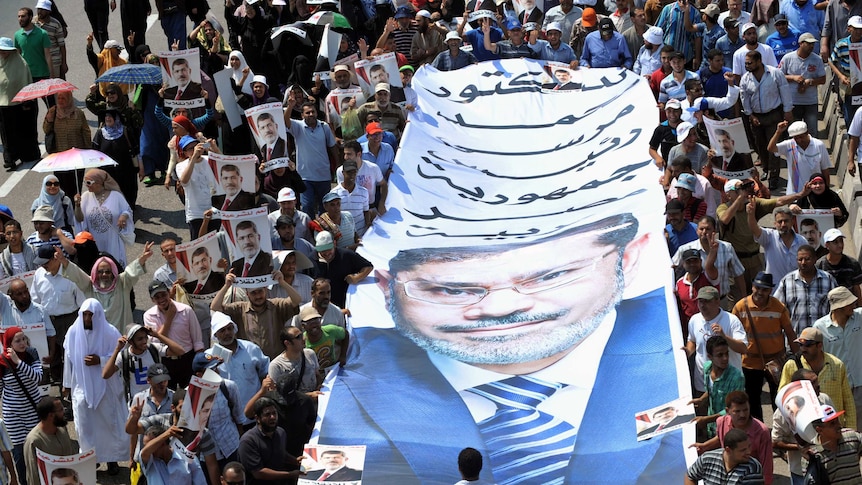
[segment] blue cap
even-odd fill
[[[511,18],[507,20],[506,25],[506,29],[509,30],[517,29],[521,29],[522,27],[521,23],[516,19],[511,19]]]
[[[411,19],[415,17],[415,13],[411,7],[405,5],[401,5],[403,6],[397,8],[394,17],[396,19],[407,18],[411,18]]]
[[[0,204],[0,222],[6,222],[15,218],[11,210],[8,206]]]
[[[222,363],[221,359],[205,352],[199,352],[195,354],[193,359],[192,368],[193,372],[198,372],[213,368]]]
[[[185,135],[180,139],[179,143],[181,150],[185,150],[188,145],[195,142],[199,142],[200,141],[191,136],[187,135]]]
[[[7,51],[9,51],[16,50],[12,39],[7,37],[0,37],[0,50]]]

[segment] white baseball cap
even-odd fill
[[[283,187],[278,193],[277,202],[296,201],[296,196],[295,191],[289,187]]]

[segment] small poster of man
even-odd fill
[[[820,403],[812,383],[807,380],[793,381],[780,389],[776,396],[775,404],[796,434],[809,443],[813,443],[817,435],[816,431],[811,423],[821,417]]]
[[[351,101],[355,99],[355,103],[353,103],[354,109],[358,109],[366,100],[361,88],[356,87],[354,88],[342,89],[330,94],[326,99],[325,103],[326,107],[327,122],[335,128],[341,126],[342,114],[350,108]]]
[[[176,255],[178,264],[178,279],[182,278],[179,274],[181,265],[184,276],[183,287],[191,300],[210,301],[215,293],[225,284],[225,272],[229,263],[220,252],[217,232],[211,232],[202,237],[187,243],[176,245]]]
[[[213,207],[221,211],[240,211],[252,208],[256,205],[255,188],[255,170],[257,170],[257,158],[254,154],[246,155],[224,155],[210,152],[209,159],[216,182],[215,192],[211,199]]]
[[[233,259],[230,270],[236,277],[235,285],[244,288],[257,288],[273,284],[272,271],[271,241],[267,208],[263,207],[245,211],[233,212],[218,212],[233,248]]]
[[[741,118],[737,118],[726,120],[713,120],[704,116],[703,120],[707,130],[710,142],[710,146],[715,150],[716,155],[730,161],[728,165],[733,166],[738,165],[733,162],[744,154],[748,154],[752,151],[749,145],[747,136]]]
[[[380,56],[372,57],[355,62],[355,68],[356,74],[361,88],[367,98],[372,98],[375,93],[375,86],[380,83],[388,83],[390,87],[391,102],[398,103],[406,101],[396,58],[395,53],[387,53]]]
[[[267,171],[277,168],[287,167],[289,160],[288,156],[287,137],[283,111],[281,103],[268,103],[245,110],[245,115],[261,155],[261,160],[265,165]]]
[[[306,471],[306,475],[300,477],[298,485],[310,485],[316,483],[325,482],[329,483],[336,482],[343,484],[360,485],[364,466],[366,447],[362,445],[344,446],[316,445],[310,445],[305,447],[302,469]]]
[[[582,71],[570,69],[567,64],[550,61],[545,63],[544,69],[545,73],[541,79],[543,91],[559,92],[572,91],[580,91],[582,86],[581,77]]]
[[[194,431],[200,431],[206,428],[213,407],[216,394],[219,390],[222,380],[218,374],[211,369],[207,369],[202,377],[192,376],[187,391],[186,397],[183,402],[177,426]],[[218,359],[216,356],[211,358]]]
[[[522,25],[531,22],[541,22],[543,18],[543,12],[537,5],[536,0],[513,0],[513,6],[518,15],[517,18]]]
[[[662,405],[639,413],[635,416],[637,427],[637,440],[642,441],[680,428],[695,418],[695,413],[693,405],[689,404],[690,398],[681,398]]]
[[[159,52],[159,62],[162,69],[163,81],[166,87],[164,94],[164,106],[170,108],[181,107],[192,108],[205,106],[201,85],[200,62],[198,49],[187,49],[175,51]]]
[[[85,485],[96,484],[96,454],[94,448],[75,455],[58,456],[45,453],[37,448],[35,449],[39,471],[40,485]]]
[[[823,245],[822,236],[830,229],[835,227],[834,215],[830,209],[803,209],[795,216],[795,228],[797,233],[805,237],[807,243],[817,250]]]

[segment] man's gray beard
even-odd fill
[[[112,281],[107,281],[100,279],[98,279],[98,287],[101,289],[106,289],[110,287],[112,283]]]
[[[390,302],[389,311],[397,329],[421,348],[469,364],[498,365],[516,364],[537,361],[566,351],[579,344],[594,332],[604,319],[621,302],[624,285],[624,276],[621,265],[617,265],[612,298],[607,304],[582,320],[568,325],[559,324],[536,341],[531,341],[532,333],[473,337],[474,345],[435,339],[424,334],[409,325],[405,325],[399,309],[393,297]],[[498,318],[474,321],[472,327],[479,328],[485,326],[500,325],[545,319],[564,318],[570,311],[565,309],[560,312],[540,314],[513,314]],[[390,284],[390,294],[395,295],[394,280]]]

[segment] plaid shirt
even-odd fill
[[[829,309],[827,297],[828,292],[837,286],[835,279],[827,272],[817,269],[816,274],[811,283],[807,283],[799,276],[799,270],[792,271],[782,278],[774,294],[787,308],[790,312],[791,320],[795,332],[799,335],[803,329],[813,326],[820,317],[829,314]]]
[[[764,479],[760,463],[753,456],[747,463],[739,464],[729,472],[726,471],[723,456],[723,448],[703,453],[688,470],[688,478],[695,482],[702,480],[705,485],[745,485],[764,484]]]
[[[719,245],[719,249],[715,264],[719,274],[718,280],[720,283],[719,291],[722,296],[726,295],[730,290],[732,279],[744,273],[744,268],[736,255],[731,244],[725,241],[718,241]],[[705,264],[708,254],[702,247],[699,238],[679,247],[673,258],[673,264],[677,267],[682,267],[682,255],[685,250],[690,249],[695,249],[699,251],[701,255],[701,261]]]

